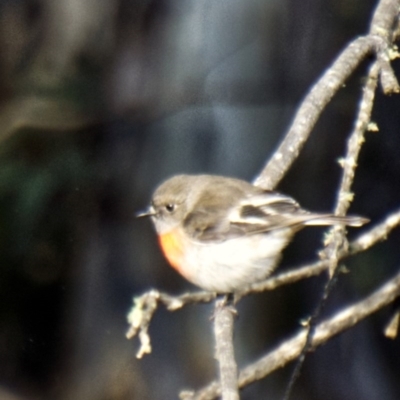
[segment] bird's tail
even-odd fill
[[[305,218],[302,225],[309,225],[313,226],[322,225],[330,225],[341,224],[355,227],[359,227],[369,222],[368,218],[357,216],[338,216],[331,214],[312,214],[307,216],[309,218]]]

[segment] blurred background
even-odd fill
[[[376,0],[218,0],[0,0],[0,400],[92,400],[173,399],[184,388],[199,388],[216,376],[210,318],[212,305],[191,306],[173,314],[159,309],[150,328],[154,353],[139,361],[134,358],[139,342],[126,340],[126,316],[133,297],[153,287],[175,294],[196,289],[168,267],[158,248],[150,221],[134,219],[135,212],[145,208],[156,185],[174,173],[216,173],[252,180],[268,159],[290,125],[297,107],[309,88],[350,40],[366,32]],[[294,390],[293,399],[400,399],[400,344],[381,335],[391,310],[383,310],[309,356]],[[336,160],[343,155],[367,66],[367,61],[335,98],[318,123],[305,149],[279,187],[307,208],[320,212],[332,209],[341,171]],[[400,97],[377,95],[373,117],[381,131],[367,134],[354,185],[356,195],[351,212],[370,217],[374,224],[400,205]],[[240,302],[235,341],[238,363],[243,367],[297,330],[301,319],[311,314],[320,298],[326,275],[271,292],[250,297]],[[366,295],[394,274],[400,264],[399,231],[395,231],[385,243],[345,263],[352,272],[342,277],[325,310],[325,316]],[[316,228],[301,232],[285,253],[281,269],[315,260],[324,230]],[[293,365],[244,390],[242,399],[281,398]]]

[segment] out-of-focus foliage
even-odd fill
[[[145,206],[156,183],[178,172],[211,172],[252,179],[275,148],[306,91],[348,41],[366,31],[374,2],[338,0],[154,0],[24,0],[12,1],[0,0],[0,399],[103,400],[175,398],[180,388],[201,386],[215,377],[209,306],[192,307],[174,314],[159,313],[151,326],[154,354],[139,362],[133,359],[137,344],[125,340],[125,315],[133,296],[153,286],[173,293],[192,287],[168,268],[157,247],[149,221],[135,221],[134,212]],[[308,359],[303,376],[295,389],[296,399],[396,399],[400,397],[398,345],[379,336],[388,315],[381,314],[323,347]],[[324,211],[332,207],[340,171],[336,160],[342,155],[356,105],[363,72],[362,68],[327,110],[306,147],[280,188],[297,198],[307,208]],[[373,116],[381,132],[368,134],[356,178],[354,211],[376,221],[398,206],[400,169],[398,123],[399,97],[378,98]],[[252,360],[297,328],[299,319],[309,315],[320,296],[324,277],[247,299],[242,303],[235,342],[240,365]],[[391,239],[349,265],[352,273],[343,277],[328,307],[328,312],[364,294],[399,266],[398,232]],[[320,229],[302,232],[285,255],[284,265],[312,260],[320,244]],[[288,374],[286,370],[243,391],[243,399],[281,397]]]

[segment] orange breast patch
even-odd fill
[[[180,232],[176,229],[165,234],[159,235],[158,239],[162,250],[165,256],[172,267],[182,274],[183,263],[184,255],[184,244]]]

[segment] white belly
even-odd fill
[[[203,244],[196,242],[191,244],[191,251],[185,254],[182,274],[193,283],[207,290],[221,293],[237,291],[247,285],[263,279],[272,273],[280,259],[281,253],[291,238],[287,229],[281,229],[270,232],[251,236],[232,239],[219,243],[211,243]]]

